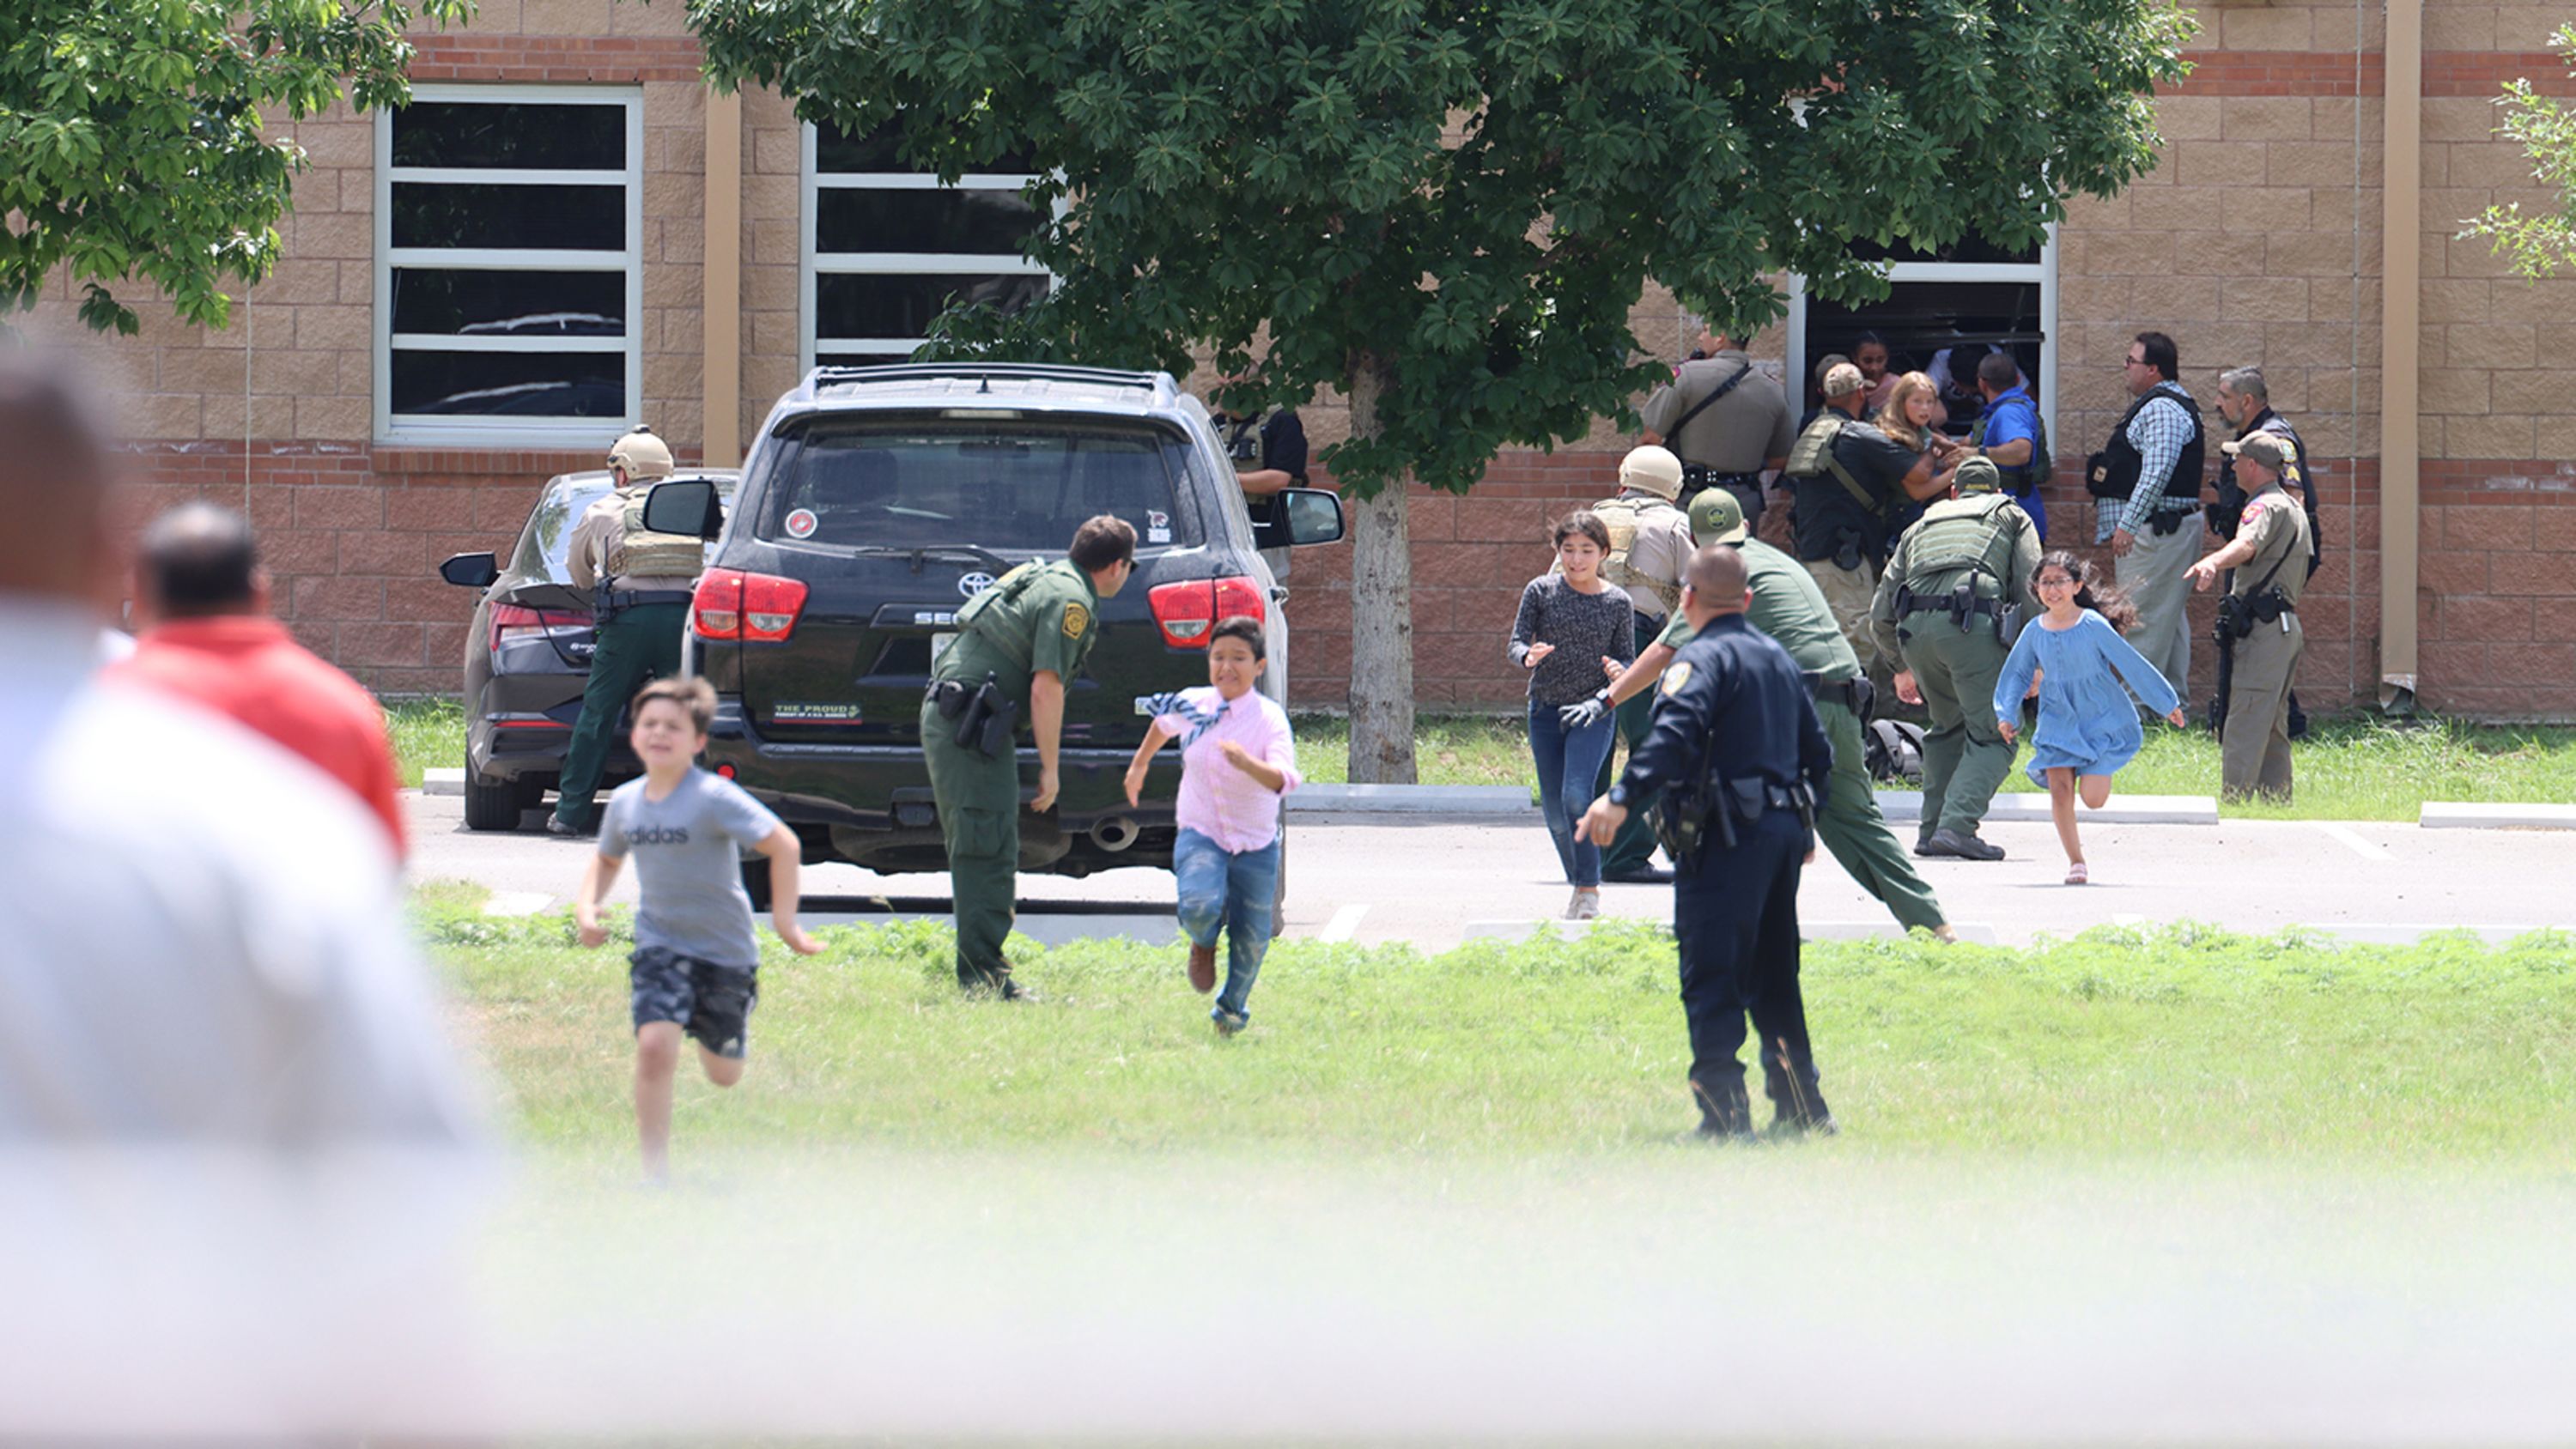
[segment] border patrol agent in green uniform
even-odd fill
[[[991,991],[1006,999],[1021,995],[1001,950],[1015,920],[1015,887],[1020,855],[1018,721],[1025,716],[1039,758],[1039,783],[1029,808],[1041,814],[1056,803],[1066,682],[1081,671],[1096,638],[1098,602],[1119,592],[1133,571],[1134,528],[1115,516],[1101,515],[1081,525],[1064,560],[1021,564],[969,601],[957,614],[958,634],[936,665],[920,716],[921,737],[952,877],[956,935],[956,972],[961,988]]]
[[[1876,800],[1862,738],[1871,688],[1812,574],[1786,553],[1750,536],[1738,500],[1727,490],[1706,490],[1693,500],[1688,516],[1695,544],[1736,547],[1747,569],[1751,598],[1747,616],[1752,626],[1781,644],[1802,672],[1834,754],[1830,793],[1816,818],[1818,837],[1856,883],[1885,906],[1905,929],[1920,927],[1947,941],[1956,938],[1937,900],[1890,831]],[[1612,704],[1645,691],[1696,632],[1677,610],[1667,630],[1640,651],[1636,663],[1595,698]],[[1589,701],[1564,710],[1570,728],[1589,720]]]
[[[2222,797],[2239,800],[2255,794],[2286,801],[2292,794],[2291,754],[2287,729],[2289,685],[2304,642],[2296,607],[2314,545],[2307,516],[2298,499],[2282,487],[2283,473],[2297,461],[2291,446],[2272,434],[2257,432],[2222,446],[2233,459],[2236,479],[2249,496],[2239,515],[2234,540],[2187,569],[2197,590],[2207,591],[2224,570],[2235,570],[2216,625],[2223,638],[2234,640],[2235,656],[2222,735]]]
[[[553,835],[580,836],[593,833],[593,806],[611,739],[630,700],[648,681],[678,673],[691,593],[704,564],[705,542],[694,537],[649,533],[641,521],[650,486],[673,473],[674,457],[659,437],[640,427],[617,440],[606,460],[614,482],[612,493],[592,504],[575,526],[566,556],[573,586],[593,593],[595,642],[580,713],[573,727],[559,783],[559,801],[545,828]]]
[[[2011,766],[2016,747],[2002,737],[1992,705],[1993,691],[2009,652],[2005,616],[2016,609],[2024,619],[2035,609],[2029,585],[2041,554],[2036,525],[2001,489],[2001,475],[1991,460],[1974,456],[1961,463],[1953,479],[1953,497],[1934,503],[1900,540],[1876,591],[1871,615],[1879,649],[1907,666],[1895,679],[1900,697],[1916,686],[1933,722],[1925,738],[1923,804],[1915,854],[1987,861],[2004,859],[2004,850],[1977,837],[1978,825]]]

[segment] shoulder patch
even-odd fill
[[[2239,528],[2251,526],[2257,522],[2265,509],[2259,502],[2250,502],[2240,511]]]
[[[1084,603],[1072,602],[1065,606],[1062,623],[1062,634],[1069,639],[1080,639],[1088,628],[1090,621],[1090,614]]]
[[[1660,692],[1667,695],[1675,694],[1687,687],[1692,675],[1692,665],[1686,661],[1676,660],[1666,670],[1660,683]]]

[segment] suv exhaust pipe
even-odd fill
[[[1135,820],[1122,814],[1098,821],[1089,831],[1095,844],[1108,853],[1119,853],[1131,847],[1141,835],[1141,828]]]

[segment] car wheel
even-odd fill
[[[465,775],[464,798],[464,818],[469,829],[477,832],[510,831],[517,829],[522,815],[522,797],[516,782],[505,779],[497,780],[489,779],[473,769],[469,759]]]
[[[772,906],[768,857],[761,855],[755,855],[740,862],[741,878],[755,913],[767,912]]]

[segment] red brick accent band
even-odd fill
[[[692,82],[701,79],[702,49],[693,37],[609,37],[533,36],[440,32],[416,37],[417,55],[409,70],[412,80],[422,82],[607,83]]]
[[[2352,51],[2260,51],[2194,50],[2183,53],[2193,72],[2182,82],[2159,90],[2163,94],[2198,96],[2316,97],[2379,96],[2385,94],[2385,56],[2377,51],[2361,52],[2358,73]],[[2442,51],[2425,53],[2422,74],[2423,95],[2434,98],[2493,97],[2511,80],[2529,78],[2540,94],[2556,97],[2576,96],[2576,82],[2566,61],[2552,52]]]

